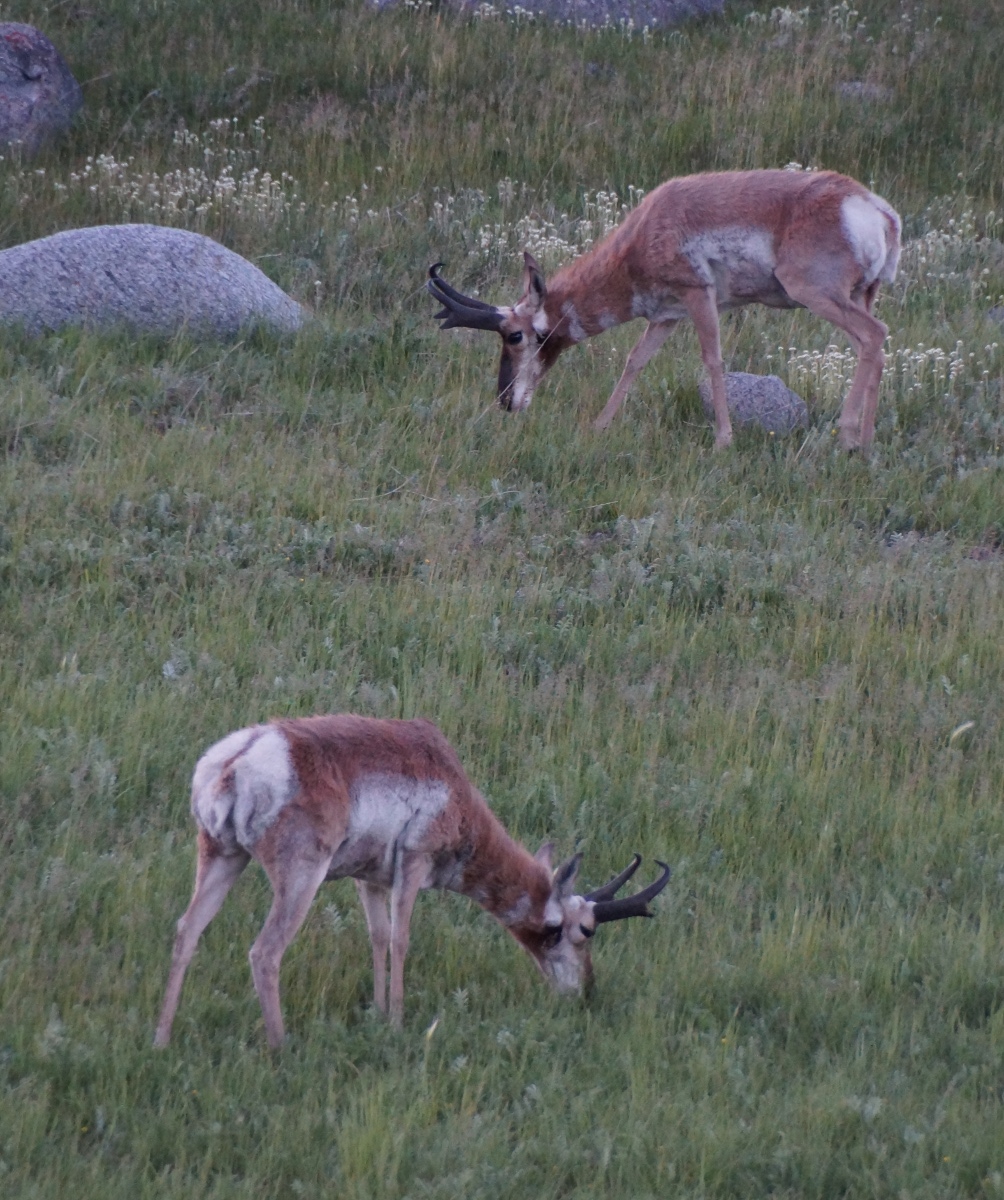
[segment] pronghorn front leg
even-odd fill
[[[388,890],[382,886],[356,879],[356,888],[365,913],[372,948],[373,970],[374,1004],[379,1013],[387,1014],[387,956],[391,941],[391,922],[387,906]]]
[[[710,380],[715,421],[715,449],[723,449],[732,443],[732,428],[728,409],[724,369],[721,347],[719,318],[713,288],[696,288],[683,293],[680,298],[691,316],[697,333],[703,361]]]
[[[429,864],[425,857],[413,858],[402,855],[397,863],[391,897],[391,930],[389,1015],[392,1025],[399,1028],[403,1021],[404,999],[404,964],[409,944],[411,916],[418,893],[428,880]]]
[[[593,424],[595,429],[604,429],[608,427],[627,395],[636,377],[664,343],[678,322],[676,319],[662,322],[650,322],[642,336],[630,352],[622,374],[606,405]]]

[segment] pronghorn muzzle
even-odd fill
[[[446,282],[437,272],[443,263],[435,263],[429,269],[429,278],[426,287],[435,300],[443,306],[442,310],[434,315],[434,319],[442,321],[440,329],[469,328],[501,333],[501,324],[504,318],[504,311],[477,299],[463,295]]]
[[[668,883],[671,876],[671,867],[656,859],[657,864],[662,870],[661,875],[644,889],[630,896],[617,899],[615,894],[633,875],[642,861],[640,856],[636,854],[633,861],[625,870],[601,887],[586,895],[584,899],[593,902],[593,913],[597,924],[633,917],[650,917],[654,915],[648,908],[648,903],[661,893]]]

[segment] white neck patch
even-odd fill
[[[583,341],[587,336],[574,305],[571,301],[566,301],[562,306],[562,313],[566,320],[568,333],[572,340],[577,343]]]

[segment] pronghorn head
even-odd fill
[[[441,329],[470,328],[496,332],[503,338],[498,383],[498,404],[506,410],[517,411],[528,408],[538,382],[570,342],[558,328],[562,320],[551,323],[545,310],[547,290],[543,275],[534,257],[525,251],[524,294],[513,307],[497,307],[458,292],[438,274],[440,262],[430,267],[427,290],[444,307],[434,317],[442,322]]]
[[[628,867],[602,887],[583,895],[574,893],[574,884],[582,856],[577,854],[553,870],[550,894],[545,904],[542,923],[512,929],[517,938],[533,957],[545,977],[558,993],[580,993],[591,986],[593,979],[590,942],[600,924],[635,916],[652,917],[647,904],[667,886],[672,870],[660,861],[661,874],[654,882],[633,895],[617,899],[615,893],[632,877],[642,860],[637,854]],[[537,852],[536,859],[550,870],[552,846],[548,842]]]

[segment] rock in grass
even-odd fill
[[[233,338],[248,327],[259,325],[281,333],[292,333],[302,326],[306,312],[255,266],[206,236],[175,228],[141,224],[72,229],[0,252],[0,324],[21,327],[32,335],[73,325],[101,329],[120,327],[170,336],[185,329],[198,336]]]
[[[31,25],[9,22],[0,24],[0,149],[13,144],[21,147],[23,153],[31,155],[45,142],[66,130],[82,105],[81,89],[64,61],[48,38]]]
[[[726,373],[726,389],[729,412],[735,427],[758,426],[777,435],[787,434],[798,428],[806,428],[809,422],[808,410],[804,400],[785,385],[781,379],[773,375],[763,376],[742,372]],[[705,378],[698,387],[704,411],[709,420],[714,420],[710,382]]]

